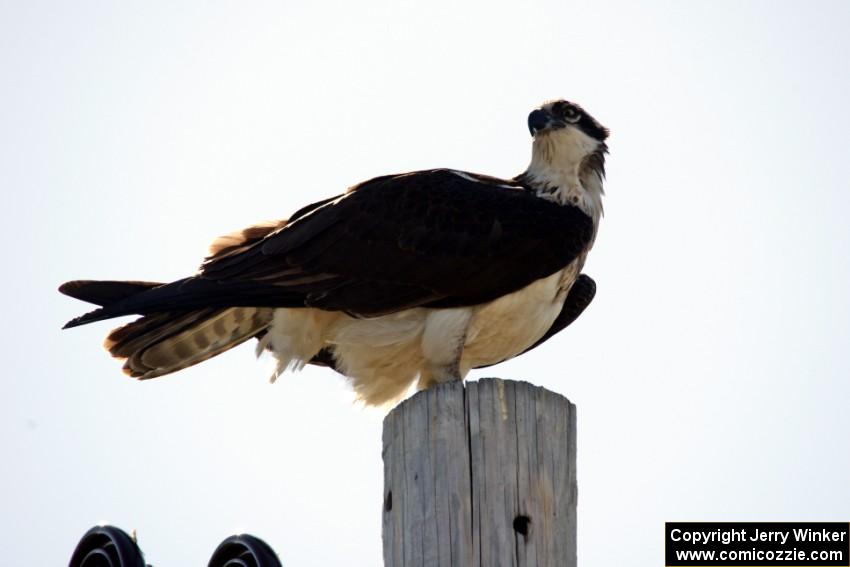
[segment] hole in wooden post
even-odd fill
[[[513,524],[513,528],[516,532],[521,534],[526,540],[530,531],[531,521],[530,517],[523,515],[519,515],[514,518]]]
[[[393,492],[389,491],[386,496],[384,504],[384,509],[387,513],[388,512],[392,510],[392,493]]]

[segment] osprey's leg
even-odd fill
[[[452,309],[435,309],[430,311],[426,319],[422,340],[422,351],[425,362],[421,373],[419,385],[421,390],[438,383],[463,380],[460,363],[469,325],[472,315],[472,308],[454,308]]]

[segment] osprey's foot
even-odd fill
[[[459,360],[451,364],[439,366],[435,365],[428,365],[420,377],[418,387],[421,391],[441,383],[456,381],[461,381],[463,377],[460,370]]]

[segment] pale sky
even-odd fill
[[[611,130],[605,217],[585,270],[599,285],[595,301],[573,326],[531,354],[472,375],[528,380],[568,396],[578,406],[579,560],[583,566],[662,565],[664,521],[850,520],[850,151],[850,2],[388,2],[244,3],[222,2],[52,2],[0,1],[0,167],[5,323],[0,330],[5,368],[0,409],[0,548],[5,565],[65,565],[79,537],[98,521],[136,530],[149,562],[158,566],[203,565],[222,538],[242,530],[266,539],[288,567],[381,565],[381,412],[359,408],[341,377],[326,369],[310,369],[268,384],[272,361],[255,361],[248,345],[173,376],[143,383],[128,379],[100,347],[109,322],[63,332],[60,325],[86,308],[54,291],[62,281],[78,278],[172,280],[194,272],[211,238],[261,219],[278,218],[372,176],[439,166],[509,177],[525,169],[530,153],[526,114],[545,99],[564,98],[580,103]]]

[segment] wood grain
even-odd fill
[[[395,408],[384,421],[383,441],[384,475],[383,538],[385,567],[574,567],[576,563],[576,469],[575,406],[562,396],[524,382],[485,379],[478,382],[444,384],[419,393]]]

